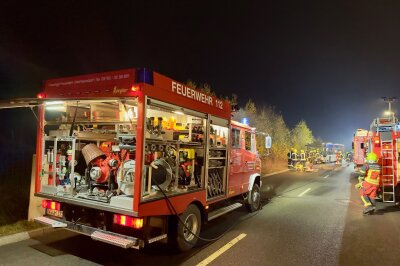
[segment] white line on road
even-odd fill
[[[229,249],[238,242],[246,236],[247,235],[243,233],[233,239],[218,250],[202,261],[196,266],[204,266],[209,264],[210,263],[222,254]]]
[[[298,197],[300,197],[307,193],[307,192],[311,190],[311,188],[309,188],[307,189],[298,195]]]
[[[323,177],[324,178],[326,179],[328,176],[329,178],[329,174]]]

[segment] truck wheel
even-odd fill
[[[177,219],[177,223],[175,226],[176,230],[172,230],[173,234],[171,237],[174,245],[178,251],[188,251],[196,244],[198,239],[195,235],[198,235],[199,235],[201,227],[201,216],[199,208],[192,204],[188,206],[185,212],[179,215],[180,221]],[[184,222],[185,226],[181,223]]]
[[[254,183],[251,191],[249,192],[248,193],[247,202],[245,205],[249,212],[254,212],[260,209],[261,203],[261,199],[260,186],[256,183]]]

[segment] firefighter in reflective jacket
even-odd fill
[[[365,207],[363,211],[364,214],[372,214],[375,210],[375,201],[379,187],[380,179],[380,174],[381,168],[378,163],[378,156],[374,153],[368,153],[366,157],[366,164],[362,168],[360,172],[359,182],[356,186],[356,188],[360,189],[360,195]]]
[[[300,161],[303,167],[304,169],[306,165],[306,154],[304,150],[301,150],[300,153]]]
[[[290,148],[292,149],[288,152],[287,157],[288,155],[288,168],[293,168],[292,156],[294,149],[295,148]]]
[[[298,158],[297,149],[293,149],[292,154],[292,162],[293,168],[296,168],[297,166]]]

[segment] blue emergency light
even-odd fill
[[[146,83],[152,85],[153,85],[153,73],[151,70],[144,68],[139,68],[138,70],[137,68],[136,79],[135,83]]]
[[[249,119],[246,117],[245,117],[241,119],[241,123],[249,126]]]

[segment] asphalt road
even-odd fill
[[[244,207],[212,221],[203,228],[202,237],[216,237],[232,225],[235,226],[219,240],[209,243],[202,242],[190,252],[179,254],[175,253],[162,244],[157,244],[141,251],[122,249],[92,240],[88,237],[63,230],[59,230],[42,237],[0,247],[0,265],[92,265],[96,264],[109,265],[197,265],[201,261],[215,259],[208,265],[398,265],[400,245],[400,208],[381,205],[375,215],[362,216],[362,206],[354,186],[356,180],[351,174],[352,166],[344,166],[339,168],[321,171],[317,173],[304,173],[288,172],[263,178],[262,194],[263,198],[263,209],[254,214],[248,214]]]

